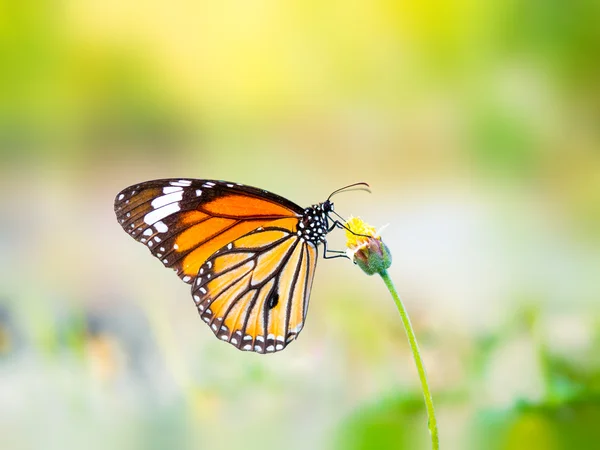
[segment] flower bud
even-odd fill
[[[352,217],[346,222],[347,254],[367,275],[372,275],[376,273],[381,273],[388,269],[391,265],[392,259],[391,254],[388,248],[383,242],[374,227],[367,224],[360,218]]]

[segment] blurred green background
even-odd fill
[[[395,258],[390,272],[406,302],[419,338],[433,391],[443,449],[584,449],[600,442],[600,26],[600,2],[595,0],[399,1],[241,1],[4,0],[0,2],[0,430],[3,449],[163,449],[161,448],[428,449],[427,427],[417,376],[396,309],[382,283],[343,260],[319,261],[306,327],[297,342],[278,355],[246,354],[218,341],[198,317],[187,287],[123,232],[113,216],[113,198],[124,187],[147,179],[170,177],[217,178],[253,185],[279,193],[304,206],[325,199],[332,190],[357,181],[369,181],[374,193],[351,192],[336,197],[336,210],[344,216],[359,215],[377,227],[390,223],[383,235]],[[332,248],[344,247],[340,231],[330,238]]]

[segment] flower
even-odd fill
[[[363,271],[369,275],[377,273],[382,273],[390,267],[392,260],[391,254],[388,248],[383,242],[376,229],[357,217],[350,217],[345,225],[347,242],[347,254]]]
[[[344,225],[346,231],[348,255],[366,274],[371,275],[376,273],[380,275],[395,302],[408,338],[409,343],[418,372],[424,397],[433,450],[439,450],[439,440],[436,416],[422,358],[418,346],[415,334],[405,307],[387,271],[391,264],[392,260],[389,250],[382,240],[375,228],[367,224],[360,218],[350,217]]]

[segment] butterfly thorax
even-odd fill
[[[333,204],[329,201],[327,201],[322,203],[313,205],[304,210],[302,218],[298,224],[297,234],[306,240],[316,245],[320,243],[325,242],[328,231],[328,218],[327,213],[333,210]]]

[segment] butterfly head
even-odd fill
[[[320,204],[321,207],[323,211],[326,215],[330,212],[334,211],[334,204],[330,200],[326,200],[326,201]]]

